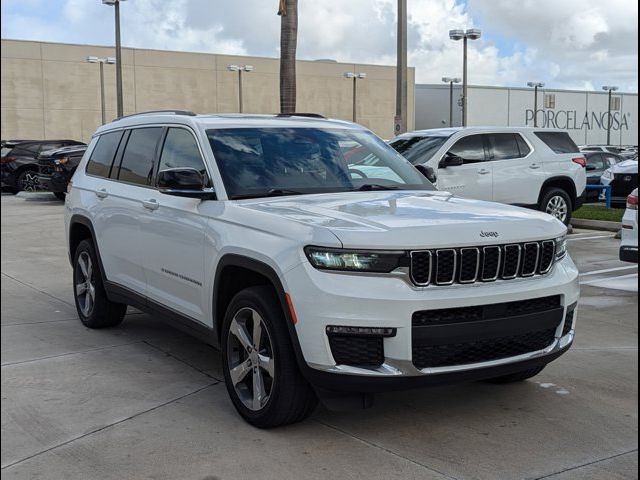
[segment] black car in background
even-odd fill
[[[602,185],[601,178],[604,172],[623,160],[623,158],[616,154],[606,152],[590,151],[583,150],[583,153],[587,161],[586,172],[588,185]],[[598,190],[587,190],[586,202],[597,202],[601,192]]]
[[[65,198],[67,186],[88,146],[83,144],[63,147],[54,150],[42,151],[37,158],[39,171],[38,176],[39,186],[41,190],[52,192],[58,198],[62,200]]]
[[[35,191],[39,189],[37,156],[42,152],[72,145],[85,145],[84,143],[72,140],[8,140],[3,142],[1,149],[0,160],[0,174],[2,191],[16,194],[21,191]]]

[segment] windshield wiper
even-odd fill
[[[233,197],[234,200],[245,199],[259,198],[274,197],[292,195],[301,195],[305,193],[288,189],[273,188],[265,192],[249,194],[235,195]]]
[[[390,186],[379,184],[363,184],[363,185],[354,190],[355,191],[363,191],[384,190],[396,190],[400,189],[398,187]]]

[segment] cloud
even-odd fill
[[[478,84],[523,86],[528,80],[543,80],[551,87],[581,88],[616,83],[624,90],[637,91],[637,35],[638,5],[632,0],[562,0],[465,0],[409,0],[409,56],[419,82],[439,83],[442,76],[462,74],[462,43],[449,40],[448,29],[478,27],[483,30],[483,39],[469,43],[469,74],[471,83]],[[280,19],[276,14],[278,0],[129,0],[121,5],[123,44],[133,47],[268,56],[278,56]],[[330,58],[345,62],[387,64],[395,64],[396,0],[299,0],[299,59]],[[113,9],[93,0],[2,0],[2,37],[78,43],[111,44],[113,40]]]

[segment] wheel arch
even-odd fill
[[[542,201],[544,195],[547,190],[551,188],[559,188],[567,192],[570,197],[572,204],[572,208],[576,207],[577,199],[577,195],[575,183],[571,177],[565,176],[556,176],[546,180],[541,187],[538,199],[538,205],[540,205]]]

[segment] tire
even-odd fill
[[[113,327],[118,325],[123,321],[128,305],[112,302],[108,299],[104,288],[100,266],[93,242],[89,240],[82,240],[74,253],[73,272],[74,298],[79,318],[86,327],[94,329]]]
[[[543,212],[548,213],[562,221],[565,225],[569,225],[572,217],[573,207],[573,203],[568,193],[564,190],[560,188],[550,188],[543,192],[539,208]]]
[[[522,371],[499,377],[492,378],[484,381],[489,383],[498,384],[506,384],[524,381],[537,375],[545,368],[545,366],[539,367]]]
[[[18,176],[16,180],[16,186],[17,192],[24,191],[30,192],[34,192],[38,191],[39,187],[39,183],[36,171],[32,170],[23,170]]]
[[[64,201],[66,197],[66,192],[53,192],[54,196],[58,199],[62,201]]]
[[[314,410],[318,402],[316,394],[300,373],[285,319],[273,287],[259,286],[245,289],[236,294],[228,306],[223,325],[221,338],[224,376],[228,393],[238,413],[249,423],[259,428],[271,428],[298,422],[308,417]],[[261,386],[262,395],[254,396],[256,386]],[[260,334],[254,327],[257,321],[260,326]]]

